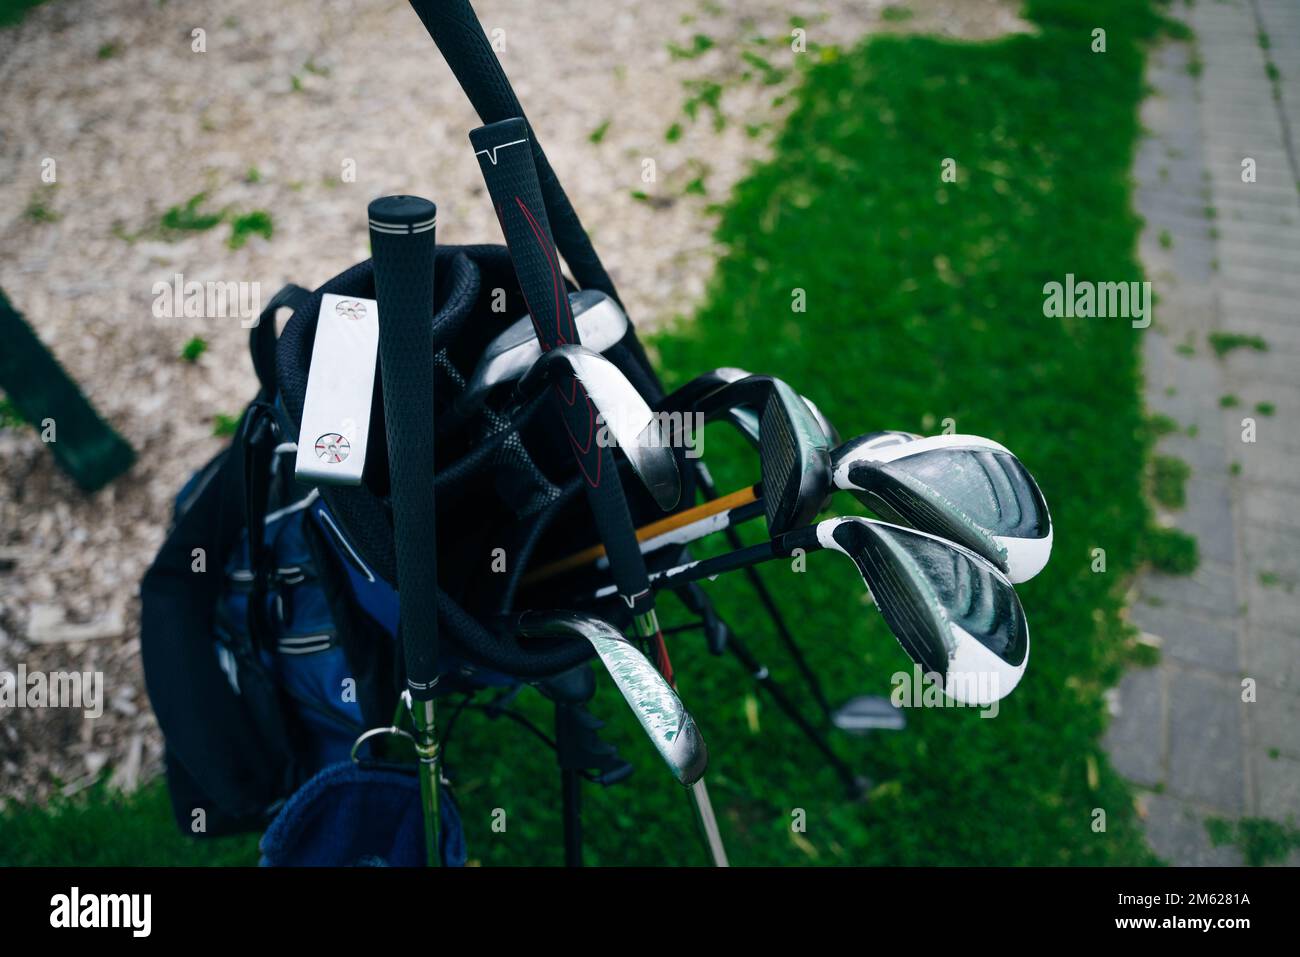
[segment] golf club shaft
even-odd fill
[[[764,515],[759,485],[739,489],[729,495],[674,514],[635,529],[636,540],[643,545],[670,533],[677,532],[688,542],[718,528],[720,523],[725,523],[727,527]],[[531,585],[590,564],[606,557],[606,549],[599,543],[531,571],[523,577],[522,584]],[[641,551],[652,550],[656,545]]]
[[[654,590],[711,579],[728,572],[739,570],[773,560],[789,557],[798,549],[806,553],[822,550],[825,546],[817,538],[817,525],[812,525],[776,536],[767,541],[710,558],[691,562],[655,573],[650,576],[650,587]],[[595,599],[603,599],[616,592],[614,587],[608,586],[595,591]]]
[[[537,336],[544,352],[564,343],[580,344],[534,165],[529,128],[521,117],[514,117],[471,131],[470,139],[499,219]],[[624,602],[632,612],[638,636],[655,644],[658,667],[670,685],[674,685],[671,664],[655,612],[648,576],[610,449],[602,447],[597,439],[598,424],[592,404],[576,379],[553,390],[584,484],[599,536],[609,553],[611,569]],[[692,793],[716,866],[726,866],[716,822],[705,788],[692,787]]]
[[[434,430],[432,320],[434,298],[435,206],[415,196],[382,197],[369,206],[376,298],[379,305],[379,347],[395,538],[400,623],[411,715],[416,733],[428,863],[431,867],[441,863],[438,835],[438,758],[433,699],[437,679],[438,636],[435,503],[433,485],[427,478],[434,473]]]
[[[819,679],[804,655],[775,600],[756,568],[748,568],[743,572],[799,671],[819,708],[827,719],[831,717],[832,709]],[[853,777],[829,750],[829,746],[810,730],[802,717],[785,698],[784,693],[768,675],[769,689],[780,706],[813,738],[814,742],[831,760],[842,777],[852,783]],[[700,459],[697,478],[701,492],[709,501],[716,501],[719,497],[711,475]],[[735,527],[736,521],[728,521],[724,533],[732,550],[743,548],[743,543]],[[751,672],[757,676],[761,673],[767,676],[767,669],[755,662]]]

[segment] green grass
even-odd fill
[[[1199,565],[1199,552],[1197,542],[1195,538],[1175,528],[1148,528],[1141,547],[1146,560],[1157,570],[1173,575],[1191,575]]]
[[[882,20],[888,22],[902,22],[913,18],[913,11],[902,5],[888,5],[882,9],[881,14]]]
[[[17,805],[0,812],[0,866],[34,866],[54,864],[84,866],[130,866],[144,864],[164,866],[227,865],[253,865],[257,863],[256,837],[238,837],[198,841],[182,836],[174,826],[171,809],[162,780],[156,780],[128,798],[100,784],[73,798],[58,798],[40,809]]]
[[[223,213],[202,212],[201,208],[208,198],[206,192],[201,192],[190,197],[184,204],[170,207],[163,215],[160,222],[162,229],[172,231],[205,231],[216,227],[223,220]]]
[[[270,213],[264,210],[255,210],[248,213],[234,216],[231,220],[231,234],[228,240],[228,246],[232,249],[242,248],[253,235],[260,235],[269,240],[273,234],[273,223]]]
[[[0,0],[0,28],[15,26],[22,22],[28,12],[33,8],[39,5],[44,0]]]
[[[0,396],[0,429],[15,428],[26,424],[25,420],[15,404],[6,396]]]
[[[216,413],[213,417],[213,435],[217,437],[227,438],[232,437],[237,433],[240,417],[224,413]]]
[[[1263,866],[1283,863],[1292,851],[1300,848],[1300,830],[1290,825],[1259,818],[1245,818],[1235,821],[1219,818],[1210,818],[1204,822],[1213,846],[1234,845],[1242,852],[1243,859],[1248,866]]]
[[[1213,332],[1206,338],[1217,357],[1221,358],[1233,350],[1246,348],[1261,352],[1268,352],[1268,342],[1259,336],[1235,333]]]
[[[726,251],[695,319],[648,342],[670,386],[722,364],[780,375],[815,399],[846,435],[879,428],[934,429],[942,418],[1010,445],[1036,475],[1053,510],[1054,559],[1036,579],[1017,588],[1036,636],[1029,671],[994,720],[957,708],[911,711],[905,733],[836,740],[836,749],[873,782],[867,801],[848,803],[831,773],[732,660],[709,657],[695,633],[671,637],[680,688],[712,747],[708,783],[733,862],[741,865],[1146,864],[1155,860],[1142,842],[1131,791],[1111,767],[1099,740],[1108,720],[1102,695],[1134,656],[1134,633],[1120,617],[1127,582],[1144,561],[1182,570],[1195,567],[1196,543],[1183,534],[1153,531],[1142,487],[1152,433],[1140,401],[1140,335],[1126,322],[1043,318],[1043,285],[1067,274],[1105,281],[1141,280],[1129,180],[1142,86],[1143,44],[1160,26],[1144,3],[1030,0],[1040,32],[972,45],[919,36],[877,36],[807,68],[770,160],[752,169],[722,213],[717,239]],[[469,712],[447,748],[473,859],[490,865],[561,862],[558,776],[552,756],[514,726]],[[584,792],[588,864],[704,864],[686,795],[668,776],[608,681],[602,681],[592,710],[608,722],[603,735],[639,768],[631,782]],[[763,571],[835,699],[888,691],[891,674],[909,667],[846,561],[815,554],[802,574],[778,563]],[[781,681],[794,688],[798,679],[742,582],[730,575],[706,586],[727,617]],[[711,464],[724,490],[754,481],[757,463],[735,436],[713,427],[706,441]],[[538,694],[525,690],[519,707],[547,727],[553,710]],[[694,85],[686,113],[717,112],[716,90]],[[934,171],[946,155],[961,158],[961,181],[942,184]],[[1108,53],[1089,52],[1089,30],[1107,24]],[[673,598],[660,604],[666,626],[684,618]],[[796,288],[807,293],[807,312],[790,311]],[[792,814],[806,813],[807,832],[792,834]],[[1095,808],[1106,811],[1106,831],[1092,830]],[[492,829],[495,808],[507,815],[505,833]],[[1106,571],[1091,568],[1098,547],[1106,552]],[[171,822],[160,806],[150,812],[167,831]]]
[[[1157,502],[1168,508],[1177,509],[1184,507],[1186,500],[1185,484],[1191,473],[1190,466],[1181,459],[1164,455],[1157,455],[1152,458],[1151,488],[1153,496]]]
[[[181,352],[181,359],[186,362],[192,364],[196,362],[208,348],[207,342],[202,338],[196,336],[187,341]]]
[[[56,185],[47,185],[32,195],[23,213],[25,219],[35,224],[45,224],[57,222],[62,216],[51,205],[57,189]]]

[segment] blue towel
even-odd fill
[[[421,866],[425,863],[423,825],[418,777],[395,770],[364,767],[345,761],[325,767],[289,798],[259,842],[263,866]],[[440,842],[445,866],[465,866],[467,855],[459,811],[447,788],[440,788]]]

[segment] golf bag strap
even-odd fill
[[[211,464],[212,474],[181,513],[141,584],[141,643],[145,677],[152,705],[167,739],[167,771],[177,825],[190,834],[194,808],[207,809],[210,836],[263,828],[273,804],[291,791],[301,777],[288,725],[269,677],[252,668],[242,673],[240,692],[235,692],[213,653],[212,637],[223,581],[222,564],[237,544],[243,528],[245,481],[243,442],[235,441]],[[240,741],[240,748],[230,748],[231,740]],[[206,567],[194,565],[204,555]]]
[[[243,482],[244,526],[247,530],[252,581],[248,605],[248,632],[256,649],[272,648],[271,625],[266,601],[270,570],[270,552],[264,540],[268,498],[271,480],[271,463],[278,436],[273,408],[266,402],[259,399],[249,405],[240,434],[243,447]]]
[[[311,291],[290,282],[281,288],[268,302],[250,332],[250,352],[261,389],[260,399],[269,401],[276,396],[276,346],[277,342],[275,318],[279,309],[283,307],[296,311],[311,297]]]

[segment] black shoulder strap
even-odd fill
[[[250,349],[254,367],[262,390],[261,399],[272,400],[276,393],[276,334],[275,315],[280,308],[287,307],[296,311],[310,298],[311,292],[297,285],[290,283],[281,288],[267,303],[250,333]]]
[[[269,404],[259,399],[250,404],[246,412],[238,440],[243,446],[243,481],[244,526],[247,534],[252,582],[248,605],[248,629],[255,648],[270,648],[271,628],[266,599],[269,585],[271,553],[264,540],[271,476],[271,461],[278,438],[273,410]]]

